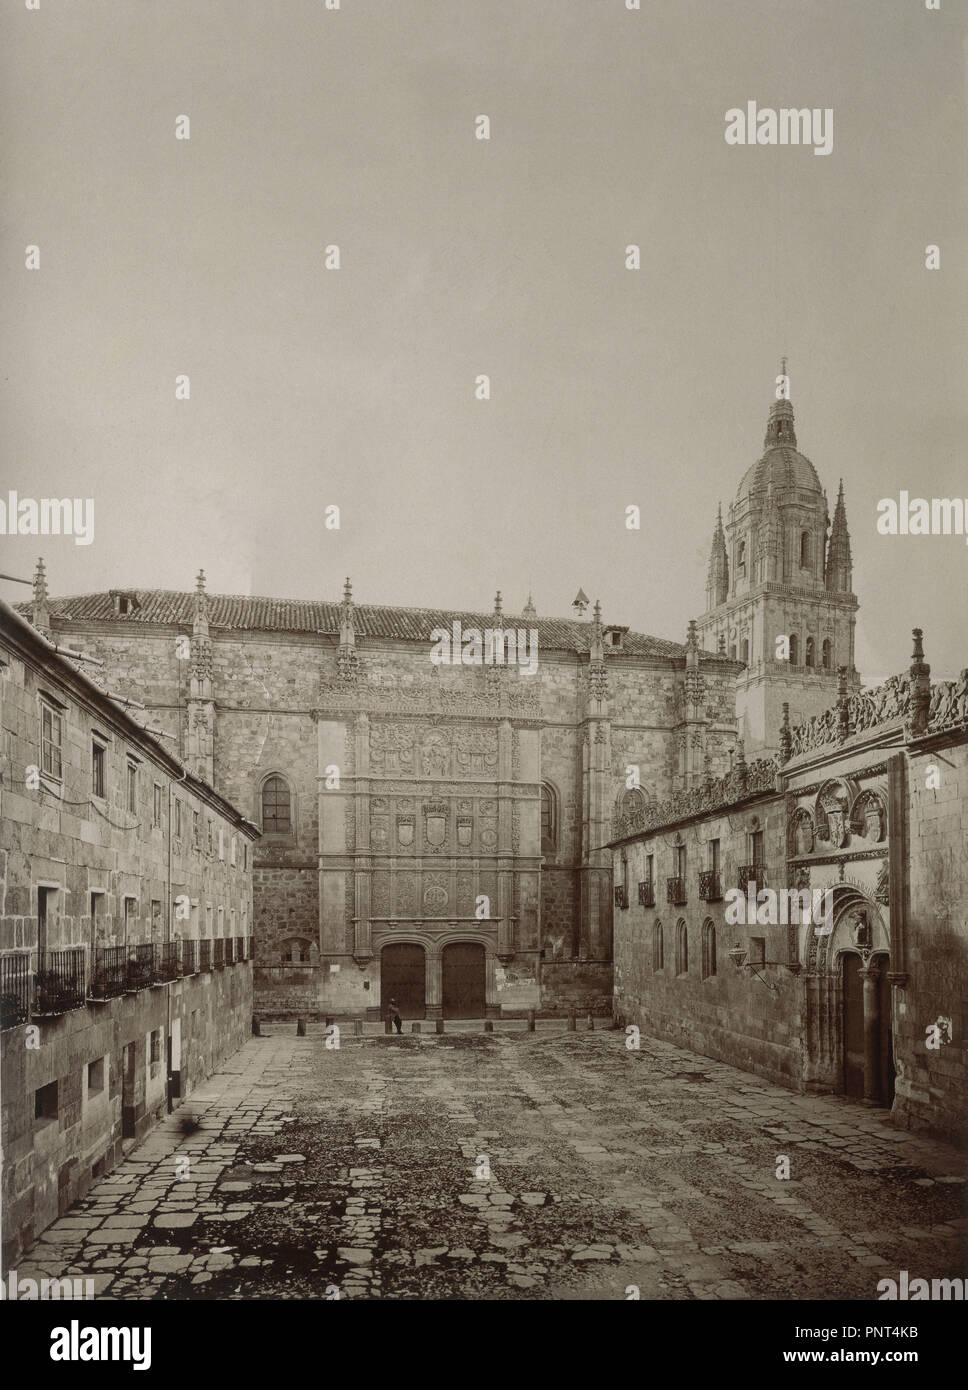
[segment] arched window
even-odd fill
[[[749,660],[749,639],[743,638],[741,645],[741,654],[740,658],[742,662],[748,664]]]
[[[553,855],[557,852],[558,844],[558,797],[555,789],[550,783],[543,783],[541,787],[541,854],[546,855]]]
[[[812,668],[815,664],[815,644],[813,636],[808,636],[806,640],[805,657],[805,665]]]
[[[261,803],[262,825],[263,832],[267,834],[292,834],[292,813],[290,788],[285,779],[276,773],[266,779],[262,786]]]
[[[737,571],[739,575],[745,576],[746,570],[746,540],[740,540],[738,544],[737,553]]]
[[[282,958],[284,963],[300,964],[307,963],[309,959],[311,943],[307,939],[299,938],[292,938],[282,942],[281,947]]]
[[[800,538],[800,567],[806,569],[810,569],[810,534],[806,531],[802,531]]]
[[[792,634],[789,639],[790,645],[789,663],[794,666],[798,664],[799,660],[799,649],[798,638],[796,634]]]
[[[822,646],[822,664],[824,669],[831,670],[832,660],[832,642],[828,639],[824,639]]]
[[[676,937],[676,975],[683,975],[688,973],[688,929],[685,921],[681,919],[677,922]]]
[[[717,975],[716,929],[712,920],[708,919],[703,923],[702,934],[702,978],[708,978]]]
[[[664,956],[663,945],[663,929],[661,921],[656,921],[653,927],[652,949],[653,965],[653,972],[663,971]]]

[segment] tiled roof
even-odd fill
[[[212,630],[317,633],[338,636],[340,628],[340,607],[339,603],[210,594],[208,598],[208,620]],[[123,616],[116,613],[111,592],[48,599],[51,617],[67,622],[115,622],[131,627],[153,623],[191,627],[195,610],[194,592],[155,590],[120,590],[137,596],[139,607]],[[356,637],[427,642],[434,627],[449,628],[456,619],[465,628],[487,629],[496,625],[492,614],[360,604],[353,606]],[[539,647],[588,653],[593,624],[586,620],[535,617],[506,613],[500,619],[503,626],[537,627]],[[685,649],[682,644],[630,631],[624,635],[622,652],[632,655],[682,659]],[[19,611],[29,617],[31,604],[18,604]],[[704,658],[725,661],[726,657],[713,653],[704,653]]]

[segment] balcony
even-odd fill
[[[127,947],[126,976],[126,992],[133,992],[150,987],[155,981],[155,952],[152,943],[131,945]]]
[[[766,883],[766,869],[764,864],[759,862],[738,867],[738,887],[741,892],[745,893],[750,882],[754,883],[757,889],[764,887]]]
[[[0,1030],[6,1030],[25,1022],[29,1016],[30,973],[29,969],[30,959],[29,952],[0,957]]]
[[[714,902],[722,900],[722,893],[720,876],[717,870],[700,871],[699,880],[699,896],[702,901]]]
[[[687,902],[686,885],[685,878],[679,876],[667,878],[667,903],[674,905],[683,905]]]
[[[245,950],[245,937],[240,936],[235,939],[236,947],[236,960],[240,962],[244,961],[246,957]]]
[[[155,962],[153,983],[158,984],[168,983],[180,978],[181,970],[179,959],[179,947],[177,942],[158,943],[154,948],[155,954]]]
[[[123,946],[99,947],[94,949],[92,974],[88,991],[88,998],[95,1002],[104,1002],[122,995],[126,989],[127,974],[126,969],[126,951],[124,945]]]
[[[212,943],[210,939],[199,940],[198,946],[199,950],[199,963],[198,967],[200,971],[205,972],[210,971],[212,967]]]
[[[195,974],[197,970],[197,943],[193,940],[182,940],[181,945],[181,974],[185,976]]]
[[[223,968],[225,964],[225,938],[216,938],[213,942],[213,962],[214,968],[219,969]]]
[[[235,962],[235,938],[226,938],[224,943],[225,951],[225,965],[233,965]]]
[[[38,967],[35,977],[34,1015],[58,1015],[83,1006],[85,1002],[85,972],[83,947],[65,950],[38,952]]]
[[[647,907],[654,907],[655,903],[655,888],[653,880],[645,880],[638,883],[638,901],[640,905]]]
[[[629,904],[627,890],[621,886],[615,886],[614,891],[614,900],[615,906],[621,909],[627,909]]]

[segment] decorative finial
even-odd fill
[[[206,588],[206,579],[204,570],[200,568],[196,580],[196,592],[200,594],[204,593]]]
[[[33,579],[33,585],[35,600],[40,601],[48,597],[45,566],[43,558],[39,556]]]
[[[596,599],[593,610],[593,620],[596,625],[601,625],[601,606],[600,601]]]
[[[494,608],[494,615],[498,617],[502,616],[502,595],[500,590],[498,590],[495,595]]]
[[[352,587],[350,577],[347,576],[345,580],[343,594],[345,603],[352,603]]]
[[[781,359],[781,375],[786,376],[787,374],[787,362],[788,360],[786,356],[782,356]]]
[[[536,617],[537,615],[536,609],[533,600],[531,589],[529,587],[527,602],[524,608],[523,613],[525,616]]]

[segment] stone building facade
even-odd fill
[[[785,397],[775,401],[769,413],[763,456],[744,473],[724,526],[720,512],[713,535],[707,579],[706,610],[697,625],[702,646],[727,653],[745,664],[737,683],[738,731],[748,751],[776,751],[783,703],[788,704],[795,724],[820,713],[836,698],[839,669],[845,666],[850,690],[860,688],[854,664],[854,629],[858,601],[852,590],[852,558],[842,482],[831,523],[825,493],[812,462],[798,450],[792,403]]]
[[[144,703],[190,765],[261,826],[254,864],[257,1009],[264,1015],[379,1016],[392,995],[410,1018],[611,1008],[612,893],[608,842],[617,812],[725,770],[733,740],[736,662],[700,650],[694,626],[683,646],[604,623],[598,610],[568,619],[539,618],[530,602],[522,614],[505,615],[498,595],[491,614],[357,605],[347,584],[341,604],[209,596],[200,580],[195,592],[123,591],[52,600],[40,576],[32,610],[37,620],[102,659],[113,688]],[[448,633],[533,632],[538,654],[533,674],[517,660],[432,660],[436,631]]]
[[[728,776],[626,816],[612,848],[615,896],[630,905],[617,913],[615,933],[616,1017],[703,1054],[744,1067],[795,1089],[827,1091],[890,1107],[898,1123],[963,1142],[966,1117],[968,1014],[968,669],[958,681],[931,683],[918,630],[911,670],[872,690],[851,693],[844,670],[837,704],[793,729],[783,719],[777,757],[736,763]]]
[[[184,765],[87,671],[99,667],[59,653],[45,635],[4,604],[0,606],[0,964],[3,1258],[8,1268],[52,1220],[89,1189],[177,1098],[189,1095],[249,1035],[252,1011],[252,847],[259,830]]]

